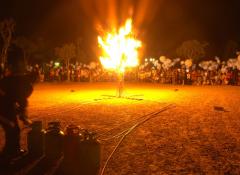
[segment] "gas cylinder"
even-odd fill
[[[42,121],[34,121],[32,124],[31,128],[32,128],[30,132],[29,132],[27,136],[28,150],[29,155],[36,157],[39,157],[43,155],[44,153],[44,142],[45,132],[42,128]]]
[[[62,165],[62,171],[65,173],[63,174],[79,175],[80,173],[79,161],[78,154],[80,143],[82,139],[80,132],[81,131],[80,127],[79,127],[75,125],[68,125],[65,132],[64,141],[64,157]]]
[[[81,174],[96,175],[97,175],[100,167],[100,144],[98,140],[96,138],[96,133],[90,132],[86,130],[83,132],[84,138],[80,143],[80,146],[78,154],[80,166],[81,168]]]
[[[46,131],[45,140],[45,154],[48,159],[56,159],[60,158],[63,154],[63,149],[64,133],[60,128],[60,122],[49,122],[48,125],[48,127]]]
[[[80,127],[73,125],[68,125],[66,129],[66,134],[64,138],[64,160],[69,161],[74,159],[75,161],[77,157],[77,155],[76,154],[79,148],[80,143],[83,138],[80,133],[81,129]]]

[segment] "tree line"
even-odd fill
[[[40,38],[33,40],[28,38],[24,36],[19,36],[15,37],[16,22],[11,17],[10,19],[6,19],[0,22],[0,26],[1,42],[0,46],[1,52],[0,58],[1,66],[4,67],[7,61],[7,52],[11,44],[14,44],[21,48],[24,54],[24,59],[26,63],[37,62],[44,62],[48,61],[54,57],[60,61],[64,62],[65,65],[69,68],[70,61],[73,59],[83,61],[88,59],[86,51],[82,47],[83,43],[81,38],[77,38],[74,42],[66,43],[53,49],[47,46],[45,41]],[[191,59],[195,62],[199,62],[206,56],[207,50],[210,44],[206,42],[201,42],[197,40],[189,40],[184,42],[175,50],[176,56],[186,59]],[[225,49],[225,57],[236,56],[236,52],[240,50],[240,47],[238,43],[232,40],[227,42]]]

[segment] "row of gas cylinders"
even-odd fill
[[[32,130],[28,134],[28,151],[30,155],[36,156],[45,156],[49,160],[57,160],[63,156],[62,171],[66,174],[87,174],[92,175],[97,174],[100,166],[100,144],[96,138],[96,134],[88,131],[77,126],[73,125],[68,125],[64,133],[60,127],[60,122],[49,122],[46,130],[43,129],[41,121],[35,121],[32,125]]]

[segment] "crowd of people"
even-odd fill
[[[208,85],[240,85],[240,54],[238,58],[232,59],[227,60],[229,61],[222,61],[218,58],[211,60],[207,61],[203,61],[197,64],[194,64],[191,59],[189,59],[182,61],[179,59],[170,59],[162,56],[158,59],[151,58],[146,60],[137,67],[131,68],[126,68],[124,73],[124,77],[125,81],[138,82],[149,82],[165,84],[177,84]],[[107,70],[98,62],[90,62],[89,64],[85,64],[76,62],[75,64],[70,64],[69,69],[63,64],[56,62],[51,61],[45,64],[39,65],[39,64],[27,66],[27,71],[36,73],[38,76],[38,82],[60,82],[64,81],[81,82],[107,82],[116,81],[118,78],[118,73],[113,70]],[[3,77],[5,73],[8,74],[8,70],[0,69],[0,76]]]
[[[240,56],[235,59],[230,59],[227,61],[222,61],[222,63],[218,57],[213,60],[207,61],[203,61],[198,64],[193,64],[192,60],[190,59],[183,61],[179,59],[170,59],[163,56],[158,59],[151,58],[149,59],[145,59],[144,62],[137,67],[133,68],[126,68],[124,74],[125,81],[138,82],[149,82],[165,84],[189,84],[198,85],[240,85]],[[113,70],[108,70],[104,69],[101,63],[96,62],[92,62],[88,64],[79,63],[71,64],[69,65],[69,69],[57,62],[50,61],[52,62],[45,64],[41,66],[37,64],[33,66],[28,66],[28,71],[34,71],[38,73],[40,82],[59,82],[68,80],[74,82],[107,82],[116,81],[118,76],[117,72]]]

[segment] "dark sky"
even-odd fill
[[[0,11],[0,19],[8,17],[12,17],[16,20],[17,26],[16,31],[16,35],[22,35],[33,38],[42,37],[47,41],[48,45],[53,48],[67,42],[70,42],[79,37],[81,38],[85,49],[93,55],[97,52],[97,36],[100,31],[98,27],[106,28],[112,20],[114,16],[118,24],[125,20],[130,14],[132,14],[138,37],[144,42],[144,56],[160,56],[160,54],[174,55],[175,48],[186,40],[196,39],[200,41],[206,41],[210,43],[211,47],[211,54],[221,55],[223,47],[228,40],[232,40],[240,42],[240,0],[5,0],[1,0]]]

